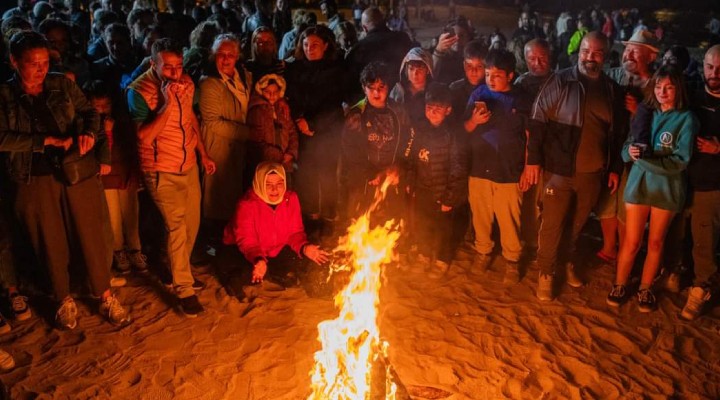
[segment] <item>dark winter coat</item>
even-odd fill
[[[456,134],[450,132],[445,123],[439,127],[433,127],[428,121],[422,121],[413,126],[409,143],[405,155],[408,160],[408,168],[407,181],[413,191],[417,190],[428,191],[432,193],[434,199],[444,205],[455,207],[467,201],[466,195],[467,177],[466,168],[461,157],[460,145]]]
[[[381,126],[374,126],[370,120],[369,113],[373,110],[365,99],[352,108],[346,117],[342,135],[342,164],[343,172],[342,177],[351,185],[363,185],[370,180],[374,179],[380,172],[392,166],[404,170],[404,155],[409,135],[407,118],[401,108],[390,103],[386,108],[392,124]]]
[[[576,159],[583,123],[585,102],[585,88],[579,77],[579,69],[575,66],[555,72],[540,90],[531,111],[530,132],[528,147],[528,165],[542,165],[546,171],[563,176],[572,177],[575,173]],[[607,154],[606,169],[610,172],[621,174],[623,167],[620,151],[627,136],[628,119],[624,104],[624,93],[616,83],[603,74],[601,78],[608,96],[609,108],[611,112],[611,122],[608,134],[606,154]]]

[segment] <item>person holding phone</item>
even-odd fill
[[[519,282],[519,263],[522,250],[520,239],[520,216],[523,193],[530,187],[520,178],[524,172],[528,116],[531,100],[525,93],[512,87],[516,63],[514,55],[506,50],[490,50],[485,60],[485,84],[480,86],[472,93],[467,106],[465,127],[467,144],[459,147],[468,149],[470,162],[468,188],[473,227],[475,231],[475,254],[472,272],[480,274],[489,267],[494,244],[492,237],[493,220],[497,220],[500,231],[502,253],[506,268],[505,283],[512,284]]]
[[[633,162],[624,193],[624,199],[627,218],[625,238],[620,249],[615,283],[607,298],[607,304],[617,307],[623,304],[628,298],[627,282],[637,254],[643,241],[646,225],[649,221],[647,255],[644,262],[640,286],[637,292],[639,311],[650,312],[656,308],[656,298],[651,287],[659,268],[665,239],[670,223],[677,212],[682,210],[685,202],[686,184],[685,169],[691,157],[695,136],[700,128],[697,119],[688,109],[688,97],[681,72],[665,65],[657,71],[649,83],[654,92],[646,97],[645,103],[653,109],[652,129],[648,148],[646,152],[631,139],[626,142],[622,152],[623,159],[627,162]]]
[[[138,149],[145,185],[163,217],[165,228],[168,233],[167,250],[172,276],[172,284],[185,316],[194,317],[204,311],[194,292],[196,285],[190,267],[190,258],[200,222],[200,184],[196,150],[200,157],[200,163],[207,174],[214,174],[216,167],[215,162],[210,158],[199,135],[200,127],[192,108],[195,87],[190,77],[183,72],[183,54],[181,44],[165,37],[155,42],[152,47],[151,67],[128,87],[127,97],[131,115],[137,126]]]

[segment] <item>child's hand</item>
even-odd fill
[[[108,175],[111,171],[111,166],[106,164],[100,164],[100,175],[103,176]]]
[[[482,125],[488,122],[492,114],[489,110],[480,110],[482,109],[474,108],[471,117],[473,123],[477,125]]]
[[[642,152],[641,148],[637,146],[631,144],[628,149],[628,153],[633,161],[637,161],[641,156],[641,152]]]
[[[262,282],[267,271],[267,262],[264,260],[260,260],[254,265],[252,275],[252,283],[258,283]]]

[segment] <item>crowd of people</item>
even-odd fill
[[[85,277],[100,314],[117,326],[127,325],[132,319],[113,291],[126,283],[125,274],[169,270],[167,281],[185,315],[193,318],[204,311],[195,292],[205,285],[193,276],[193,255],[211,249],[218,276],[233,297],[248,298],[248,288],[260,283],[278,289],[297,285],[304,270],[324,265],[332,256],[317,244],[337,236],[371,202],[379,185],[391,185],[377,218],[403,220],[403,239],[398,249],[404,265],[438,279],[447,272],[470,224],[474,257],[470,272],[481,276],[492,262],[497,238],[508,286],[521,281],[521,260],[535,259],[538,271],[537,299],[553,300],[557,279],[581,288],[589,277],[575,245],[591,213],[600,220],[604,242],[596,257],[618,269],[607,303],[619,308],[636,292],[640,312],[655,310],[659,270],[665,269],[663,286],[678,292],[683,274],[695,272],[681,316],[694,320],[718,286],[715,252],[720,226],[720,45],[708,48],[702,61],[702,79],[693,81],[688,49],[675,45],[661,50],[655,32],[642,28],[623,34],[580,21],[570,38],[564,65],[554,53],[558,43],[524,11],[511,44],[497,31],[481,39],[466,17],[450,20],[429,50],[414,42],[404,24],[392,31],[382,10],[357,0],[347,21],[333,0],[320,0],[323,24],[311,10],[291,10],[287,0],[230,1],[186,8],[184,0],[170,0],[164,13],[147,1],[102,0],[96,3],[18,0],[18,5],[3,15],[0,77],[0,150],[2,161],[0,277],[17,321],[29,319],[33,313],[19,287],[18,272],[35,288],[48,276],[59,329],[75,329],[79,317],[70,281]],[[637,289],[630,278],[647,230],[647,249]],[[609,55],[615,38],[625,47],[618,67],[609,67]],[[11,330],[8,321],[0,316],[0,333]],[[683,254],[691,252],[692,270]]]

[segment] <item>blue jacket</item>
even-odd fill
[[[466,120],[470,117],[475,101],[484,101],[492,115],[488,122],[477,127],[473,132],[466,134],[467,143],[465,147],[469,154],[469,176],[486,179],[498,183],[518,183],[525,164],[526,134],[528,127],[528,112],[531,99],[523,92],[517,89],[506,92],[493,92],[484,83],[472,92],[466,108]]]

